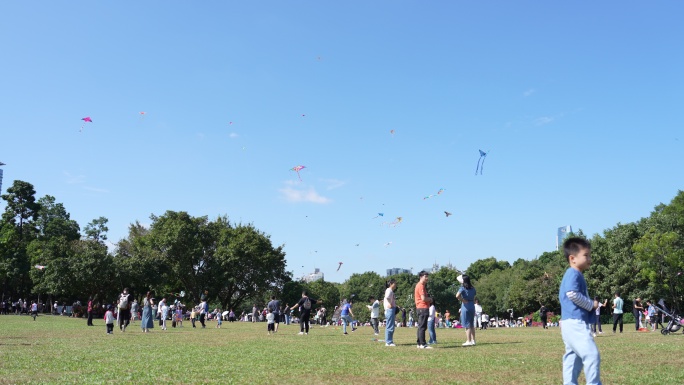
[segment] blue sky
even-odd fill
[[[3,2],[0,6],[0,73],[0,161],[4,163],[3,194],[15,179],[33,183],[39,196],[54,195],[82,227],[99,216],[108,217],[112,243],[124,237],[131,222],[151,223],[148,216],[174,210],[212,218],[226,214],[233,222],[252,223],[286,251],[289,269],[297,276],[320,267],[329,281],[342,282],[351,274],[397,267],[419,269],[449,262],[463,269],[475,260],[492,256],[502,260],[531,259],[554,248],[557,227],[568,224],[589,234],[648,215],[656,204],[670,201],[682,186],[683,147],[684,57],[682,49],[684,3],[672,2],[648,4],[626,1],[582,2],[359,1],[341,2],[301,1],[166,1],[120,2],[65,1],[59,2]],[[480,149],[489,151],[482,175],[474,175]],[[302,164],[301,182],[290,168]],[[400,226],[381,225],[402,216]],[[422,199],[444,188],[440,196]],[[93,119],[80,130],[87,115]]]

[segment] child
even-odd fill
[[[655,308],[649,299],[648,301],[646,302],[648,306],[647,311],[647,318],[651,326],[652,331],[655,331],[655,317],[656,313]]]
[[[31,314],[33,318],[34,322],[36,319],[37,314],[38,310],[38,307],[36,302],[34,301],[32,301],[31,308]]]
[[[268,313],[266,317],[267,323],[267,330],[269,335],[271,335],[271,333],[275,331],[275,319],[274,314],[273,314],[271,309],[268,309]]]
[[[196,323],[196,308],[194,307],[193,306],[190,317],[192,326],[194,328],[196,328],[195,321]]]
[[[429,339],[428,344],[437,344],[435,328],[436,310],[434,303],[435,302],[432,302],[430,308],[429,306],[428,319],[428,323],[427,327],[428,329]]]
[[[115,321],[113,312],[112,311],[112,306],[108,304],[106,308],[107,310],[104,317],[104,318],[106,325],[107,334],[113,334],[114,321]]]
[[[593,322],[595,316],[594,311],[598,306],[598,301],[592,301],[588,294],[587,285],[582,272],[591,266],[591,248],[589,242],[582,238],[573,237],[566,240],[563,245],[565,255],[570,266],[566,271],[561,282],[559,293],[559,298],[561,306],[561,332],[565,347],[565,353],[563,357],[563,384],[577,384],[579,375],[584,365],[586,384],[601,384],[600,377],[600,354],[592,336],[590,326]]]
[[[217,323],[216,328],[221,328],[222,322],[222,317],[223,319],[220,309],[217,309],[216,315]]]
[[[176,323],[178,327],[182,327],[183,316],[183,312],[182,308],[179,304],[176,310],[176,314],[175,315],[176,319]]]

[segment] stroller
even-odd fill
[[[659,299],[658,306],[654,305],[653,306],[664,314],[670,317],[669,321],[666,327],[661,330],[662,335],[667,335],[671,333],[674,333],[682,329],[684,333],[684,319],[673,311],[669,312],[663,300],[663,299]]]

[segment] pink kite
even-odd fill
[[[82,130],[87,122],[88,122],[92,123],[92,119],[89,117],[85,117],[81,119],[81,120],[85,121],[84,122],[81,127],[79,131],[80,132],[82,132]]]
[[[300,181],[302,180],[300,175],[299,172],[300,171],[306,167],[302,165],[298,165],[294,167],[289,170],[294,171],[296,172],[298,176]]]

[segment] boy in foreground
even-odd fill
[[[592,300],[588,293],[587,285],[582,273],[591,266],[591,246],[587,240],[580,238],[569,238],[563,243],[564,253],[570,266],[566,271],[561,282],[559,293],[559,298],[561,306],[561,332],[565,347],[565,353],[563,357],[563,384],[578,384],[578,377],[584,365],[586,381],[588,385],[600,385],[600,355],[591,333],[591,328],[594,318],[594,310],[599,306],[598,301]]]

